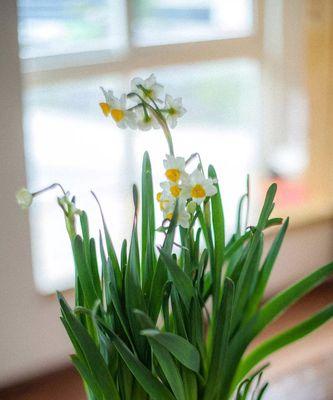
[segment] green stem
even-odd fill
[[[61,184],[57,183],[53,183],[53,184],[45,188],[40,190],[33,193],[32,194],[33,197],[37,196],[45,192],[54,188],[59,187],[65,196],[66,194],[66,193],[64,189]]]
[[[126,96],[131,97],[136,96],[141,100],[142,104],[141,104],[144,108],[145,109],[146,107],[150,109],[156,118],[163,131],[168,144],[169,150],[170,155],[174,156],[174,150],[172,138],[170,130],[166,121],[162,113],[155,102],[152,100],[156,107],[156,109],[150,104],[145,101],[143,97],[133,91]]]

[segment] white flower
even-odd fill
[[[195,203],[200,204],[204,201],[206,197],[215,195],[217,192],[217,190],[212,179],[208,178],[206,179],[202,171],[197,169],[185,178],[181,185],[183,193],[182,193],[184,197],[191,198]]]
[[[157,195],[157,199],[160,205],[161,211],[162,209],[164,219],[171,220],[173,216],[176,204],[176,198],[171,195],[165,192],[159,192]],[[189,225],[190,215],[186,209],[186,199],[179,197],[178,202],[178,218],[177,223],[183,227],[188,229]]]
[[[166,160],[163,161],[164,166],[166,170],[165,175],[169,181],[176,183],[185,175],[185,159],[181,157],[175,157],[171,155],[166,155]]]
[[[163,190],[162,195],[162,200],[164,197],[168,197],[179,198],[181,194],[182,189],[178,183],[171,182],[169,181],[165,181],[167,182],[162,182],[160,185]]]
[[[177,119],[181,117],[186,113],[186,109],[182,106],[182,98],[177,98],[175,99],[171,96],[167,94],[165,98],[165,103],[166,119],[168,123],[171,128],[175,128],[177,124]]]
[[[135,116],[134,112],[126,109],[126,103],[127,97],[125,93],[118,99],[113,95],[113,91],[109,90],[107,91],[103,88],[101,88],[105,97],[105,102],[100,103],[100,106],[105,116],[111,116],[116,123],[118,127],[124,129],[128,127],[133,128],[131,129],[136,129],[136,123]]]
[[[26,188],[22,188],[16,192],[16,199],[18,204],[22,209],[26,209],[29,208],[33,201],[33,196]]]
[[[157,129],[159,126],[158,122],[156,119],[148,110],[144,111],[143,107],[139,107],[141,108],[136,109],[135,113],[136,117],[136,124],[139,130],[147,131],[152,128]]]
[[[169,196],[167,193],[163,192],[159,192],[156,197],[158,202],[159,202],[160,208],[163,213],[164,219],[171,219],[173,214],[176,201],[176,199],[169,194]]]
[[[132,79],[131,84],[131,88],[132,92],[134,92],[138,94],[146,100],[157,100],[160,98],[162,94],[164,89],[162,85],[161,85],[156,82],[156,78],[154,74],[151,74],[147,79],[137,78]]]

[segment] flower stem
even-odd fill
[[[147,112],[145,108],[149,108],[152,112],[156,118],[163,131],[167,141],[170,155],[174,156],[174,150],[172,138],[170,130],[164,116],[156,103],[152,98],[151,100],[156,108],[155,108],[150,104],[141,96],[137,93],[133,92],[130,92],[127,96],[127,97],[131,97],[136,96],[141,100],[141,104],[144,109],[145,114]],[[133,108],[138,106],[139,105],[132,107]]]
[[[53,184],[47,187],[33,193],[32,194],[33,197],[37,196],[45,192],[54,188],[59,187],[65,196],[66,194],[66,193],[64,189],[61,184],[57,183],[53,183]]]

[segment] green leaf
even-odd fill
[[[141,334],[146,336],[152,338],[167,349],[175,358],[185,366],[195,372],[199,373],[200,363],[200,355],[198,351],[192,344],[182,337],[172,333],[168,332],[161,332],[156,329],[146,329],[141,331]]]
[[[90,260],[90,241],[89,230],[88,219],[87,215],[85,211],[82,211],[81,215],[80,213],[80,222],[82,231],[82,235],[84,247],[84,250],[86,258],[87,263],[89,266]]]
[[[142,263],[142,286],[145,298],[149,301],[149,297],[151,289],[155,268],[156,258],[154,249],[154,245],[155,244],[150,241],[152,240],[150,235],[148,235],[147,242],[147,244],[145,254],[145,258]]]
[[[214,184],[217,191],[216,195],[212,196],[210,200],[211,201],[212,217],[214,237],[215,252],[214,256],[215,266],[215,275],[213,285],[213,295],[214,301],[219,302],[220,296],[220,285],[222,266],[224,261],[225,241],[225,228],[223,208],[219,186],[218,184]],[[211,164],[208,169],[208,176],[213,180],[218,179],[214,168]]]
[[[169,301],[172,287],[172,283],[171,281],[167,281],[163,288],[162,308],[163,317],[164,323],[164,328],[166,331],[170,331],[170,327],[169,308]]]
[[[129,252],[128,261],[128,265],[125,272],[125,301],[127,316],[133,337],[134,343],[140,358],[142,361],[146,356],[147,341],[140,334],[140,328],[137,320],[133,312],[134,309],[138,309],[146,311],[146,306],[145,301],[140,284],[140,260],[138,248],[137,225],[137,200],[138,202],[135,186],[133,186],[133,198],[135,206],[134,223],[133,221],[132,235]]]
[[[264,328],[304,295],[326,280],[333,273],[333,262],[320,268],[290,287],[281,292],[267,302],[259,312],[255,314],[252,318],[237,331],[230,344],[230,351],[234,356],[229,360],[227,372],[224,383],[230,382],[236,366],[247,346]]]
[[[109,309],[111,302],[110,284],[111,276],[111,270],[112,266],[110,264],[108,267],[106,257],[103,244],[102,235],[100,231],[99,233],[99,240],[100,252],[102,267],[102,276],[103,294],[106,303],[107,309]]]
[[[176,364],[168,351],[156,341],[152,338],[148,338],[149,343],[156,358],[161,367],[162,370],[177,400],[186,400],[185,395],[184,389],[184,385],[180,374]]]
[[[116,284],[115,275],[113,270],[111,270],[110,282],[110,294],[113,306],[116,313],[118,317],[122,327],[133,349],[134,349],[134,345],[131,338],[130,332],[130,328],[128,324],[128,320],[124,314]],[[108,263],[108,267],[111,269],[110,260]]]
[[[290,287],[281,292],[267,302],[263,307],[259,313],[258,320],[256,326],[256,332],[260,332],[267,324],[271,322],[283,312],[291,305],[304,295],[323,282],[328,277],[333,273],[333,262],[320,268]]]
[[[266,364],[260,368],[239,384],[236,395],[236,400],[248,400],[247,394],[248,395],[251,389],[252,394],[251,396],[251,400],[258,400],[262,398],[263,394],[267,388],[268,384],[267,383],[260,387],[264,369],[268,367],[269,364]],[[256,383],[254,388],[251,387],[254,382]],[[258,389],[259,391],[258,395],[257,395]]]
[[[219,392],[220,391],[221,375],[225,369],[226,355],[227,355],[232,317],[233,304],[234,286],[233,282],[228,278],[225,279],[223,294],[221,302],[213,328],[213,342],[211,352],[211,359],[209,367],[209,371],[205,388],[205,393],[204,400],[209,400],[214,399]]]
[[[174,396],[170,392],[157,378],[153,376],[151,372],[147,369],[143,363],[138,360],[121,339],[112,331],[109,328],[107,331],[114,345],[127,366],[140,384],[143,388],[149,395],[152,399],[157,400],[175,400]]]
[[[173,258],[162,248],[160,248],[160,253],[163,260],[169,272],[171,279],[175,286],[185,306],[189,310],[191,300],[194,295],[194,288],[191,280],[187,274],[182,271]]]
[[[79,352],[80,360],[83,357],[91,372],[94,376],[105,398],[111,398],[116,400],[120,400],[120,398],[113,379],[103,358],[91,337],[86,330],[74,315],[62,295],[58,292],[58,296],[63,316],[63,320],[66,321],[65,327],[69,327],[71,334],[74,339],[73,344]]]
[[[177,400],[186,400],[185,397],[184,386],[177,366],[170,354],[168,350],[151,336],[147,336],[148,341],[158,362],[159,363],[164,374]],[[152,320],[144,313],[139,310],[135,310],[135,313],[140,322],[142,329],[156,329],[156,328]]]
[[[143,158],[142,171],[142,212],[141,210],[142,218],[142,256],[143,278],[143,286],[145,286],[145,282],[149,277],[149,271],[145,271],[145,262],[147,258],[148,254],[146,253],[152,253],[151,248],[154,248],[155,236],[155,221],[154,200],[154,196],[152,176],[151,165],[149,155],[146,151]]]
[[[200,207],[198,205],[197,207],[197,214],[200,224],[205,241],[209,254],[210,262],[212,266],[212,270],[213,269],[215,268],[214,255],[215,253],[211,235],[210,228],[207,224],[203,213]]]
[[[283,223],[283,219],[281,218],[272,218],[268,220],[266,224],[265,228],[268,228],[274,226],[281,225]]]
[[[236,236],[238,239],[241,235],[242,227],[242,220],[243,210],[245,199],[246,201],[246,212],[244,224],[246,229],[248,222],[250,203],[250,179],[249,175],[247,175],[246,184],[246,192],[245,194],[241,196],[238,207],[237,217],[236,226]]]
[[[103,224],[105,240],[106,242],[106,247],[108,255],[111,261],[112,267],[114,270],[116,275],[118,288],[120,291],[122,287],[122,278],[119,264],[118,260],[112,241],[106,224],[101,205],[97,197],[94,192],[91,192],[95,199],[98,205],[100,212]]]
[[[264,358],[270,354],[291,343],[302,338],[313,331],[333,317],[333,304],[332,304],[301,323],[263,342],[241,361],[235,379],[236,383],[240,381],[248,372]]]
[[[251,266],[261,239],[263,229],[264,229],[274,206],[273,200],[276,193],[277,188],[276,184],[272,184],[267,191],[263,207],[259,217],[258,223],[255,229],[255,231],[250,243],[249,249],[243,266],[240,273],[239,278],[235,283],[236,285],[235,297],[234,312],[234,318],[233,322],[232,331],[233,333],[239,322],[244,305],[245,298],[241,295],[244,289],[244,284],[245,286],[249,283],[247,281],[248,271]]]
[[[197,377],[195,373],[188,369],[183,367],[182,370],[182,377],[184,384],[184,388],[186,395],[186,399],[191,400],[197,400],[198,398],[198,386]]]
[[[174,286],[174,284],[171,289],[171,301],[172,313],[174,325],[174,331],[179,335],[187,339],[188,337],[185,325],[186,323],[185,319],[187,315],[184,315],[180,297],[178,292]]]
[[[104,397],[101,391],[97,381],[89,369],[76,355],[71,355],[71,359],[73,363],[80,375],[83,381],[87,384],[89,388],[93,393],[96,398],[96,400],[104,400]]]
[[[234,241],[232,243],[228,244],[225,250],[225,259],[227,259],[233,256],[241,247],[247,240],[251,238],[252,234],[253,235],[251,231],[248,231],[240,237]]]
[[[260,263],[263,250],[263,233],[260,233],[259,240],[251,259],[249,263],[247,264],[248,257],[243,265],[240,280],[244,272],[243,286],[238,292],[237,307],[234,311],[234,324],[237,328],[238,324],[240,324],[244,318],[244,312],[246,305],[247,301],[251,298],[253,291],[258,279]]]
[[[73,247],[75,263],[77,270],[79,280],[83,290],[84,296],[85,305],[89,308],[93,308],[95,302],[98,298],[93,281],[92,276],[87,264],[86,259],[84,252],[83,243],[81,238],[78,234],[74,240]]]
[[[255,290],[248,307],[247,315],[247,319],[253,315],[259,305],[262,298],[264,294],[270,275],[279,252],[288,227],[289,221],[288,217],[279,231],[269,251],[263,264]]]
[[[277,186],[274,182],[269,188],[266,194],[266,195],[264,203],[259,219],[256,229],[262,231],[265,227],[269,218],[270,215],[274,207],[273,201],[277,190]]]
[[[168,279],[167,269],[161,255],[160,255],[158,259],[151,286],[149,301],[149,314],[155,323],[156,322],[161,308],[163,296],[163,290],[164,286]],[[171,254],[174,242],[175,232],[177,225],[177,208],[173,216],[169,227],[163,244],[163,248],[166,253]]]
[[[102,296],[101,283],[99,275],[97,257],[96,250],[96,246],[94,238],[90,238],[90,265],[93,283],[97,294],[99,299],[102,301]]]
[[[122,400],[133,400],[132,390],[133,388],[133,384],[134,378],[131,372],[127,367],[127,366],[119,356],[119,358],[118,381],[119,383],[120,389],[122,396]]]

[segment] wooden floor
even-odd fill
[[[282,400],[286,399],[299,400],[333,400],[333,321],[323,326],[316,332],[299,342],[292,345],[269,357],[271,365],[264,376],[270,381],[270,385],[265,400]],[[74,370],[69,368],[11,388],[0,390],[0,400],[84,400],[85,398],[80,379]],[[323,306],[333,301],[333,284],[331,283],[319,288],[293,307],[290,311],[269,327],[261,336],[258,341],[305,318],[311,313]]]

